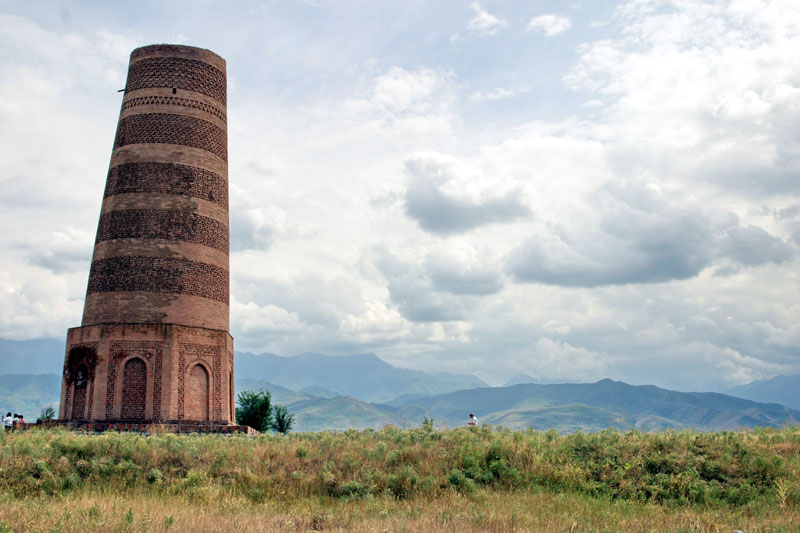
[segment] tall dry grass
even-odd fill
[[[710,433],[686,431],[653,434],[608,432],[560,436],[556,433],[496,431],[485,427],[437,431],[427,428],[407,430],[355,431],[248,437],[111,434],[83,435],[53,429],[0,435],[0,530],[123,531],[201,530],[274,531],[709,531],[800,531],[800,428]]]

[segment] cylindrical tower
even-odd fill
[[[132,53],[125,93],[106,185],[90,274],[82,325],[125,322],[178,324],[227,330],[229,317],[227,142],[225,62],[213,52],[191,47],[156,45],[137,49]]]
[[[196,47],[152,44],[132,51],[126,85],[100,214],[81,327],[69,330],[60,411],[62,419],[228,423],[233,422],[233,344],[229,332],[229,226],[225,60],[212,52]]]

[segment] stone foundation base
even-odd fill
[[[75,431],[90,433],[103,433],[107,431],[118,432],[130,432],[148,435],[163,433],[188,434],[213,434],[232,435],[236,434],[251,435],[259,435],[258,431],[248,426],[223,424],[187,423],[136,423],[112,421],[108,422],[96,421],[54,420],[47,422],[41,422],[34,424],[26,424],[26,429],[38,427],[45,428],[52,428],[57,427]]]
[[[210,427],[218,425],[235,425],[235,412],[233,362],[233,339],[226,331],[167,324],[100,324],[69,329],[67,339],[59,418],[63,421],[117,422],[125,424],[155,424],[174,423],[191,426],[198,422]]]

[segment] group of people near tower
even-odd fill
[[[6,431],[10,431],[21,428],[25,423],[23,415],[15,413],[8,412],[5,417],[2,418],[3,425]]]

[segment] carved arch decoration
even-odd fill
[[[62,418],[75,420],[90,419],[92,415],[92,411],[94,392],[95,373],[97,364],[97,356],[98,342],[93,342],[70,345],[63,369],[64,391],[64,397]]]

